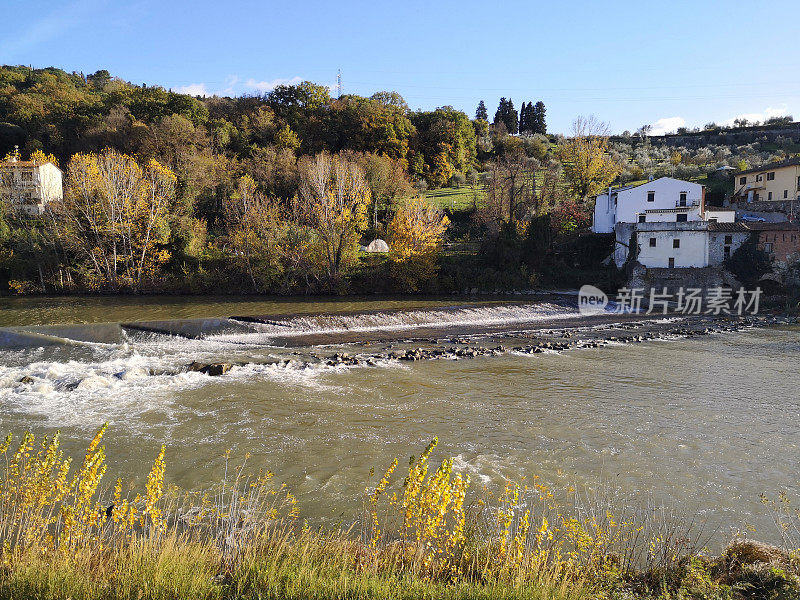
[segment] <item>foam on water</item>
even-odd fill
[[[438,328],[480,326],[498,326],[577,318],[581,316],[574,307],[568,304],[558,304],[543,302],[534,304],[481,306],[431,310],[415,310],[386,313],[382,312],[347,315],[323,315],[299,316],[279,321],[246,323],[254,329],[254,333],[219,334],[207,338],[222,342],[243,343],[261,343],[278,338],[288,338],[312,334],[330,334],[377,331],[401,331],[425,328]],[[609,312],[613,312],[614,307],[610,305]]]
[[[579,316],[569,304],[542,303],[518,305],[501,305],[339,315],[299,316],[269,323],[238,322],[238,328],[249,327],[253,333],[217,334],[195,339],[137,331],[126,331],[118,344],[86,342],[21,349],[0,349],[0,403],[4,408],[0,413],[23,415],[57,426],[78,426],[82,423],[119,419],[129,421],[154,413],[167,420],[172,419],[173,404],[179,392],[226,381],[271,381],[281,385],[298,386],[329,390],[333,387],[325,376],[355,368],[406,368],[395,361],[373,359],[373,366],[361,367],[330,365],[309,356],[297,357],[271,345],[273,338],[310,334],[362,331],[398,331],[429,327],[489,326],[540,322]],[[188,364],[194,361],[205,363],[223,362],[240,363],[221,378],[187,371]]]

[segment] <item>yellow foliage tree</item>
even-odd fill
[[[72,159],[67,170],[66,188],[63,200],[48,204],[48,212],[54,233],[74,259],[85,265],[85,275],[89,284],[98,288],[139,290],[145,282],[157,274],[160,268],[169,258],[169,253],[157,246],[168,238],[168,217],[175,204],[176,175],[154,159],[141,167],[133,157],[108,149],[98,154],[76,154]]]
[[[30,154],[30,160],[35,162],[39,164],[47,163],[51,163],[57,167],[60,165],[56,157],[52,154],[48,154],[41,150],[37,150]]]
[[[607,126],[593,117],[586,118],[580,117],[573,123],[573,135],[557,149],[570,192],[579,200],[584,200],[599,193],[615,179],[621,171],[621,167],[609,153]]]
[[[429,179],[435,187],[439,187],[445,185],[453,175],[455,171],[449,160],[448,145],[442,143],[442,150],[433,157]]]
[[[284,148],[295,151],[299,148],[301,144],[298,135],[287,125],[286,125],[278,131],[275,136],[275,145],[280,148]]]
[[[301,180],[298,197],[298,212],[315,231],[319,240],[324,269],[330,283],[334,284],[339,280],[343,266],[354,256],[359,235],[367,226],[367,210],[371,202],[371,193],[363,169],[355,162],[344,156],[321,153],[314,157],[301,160],[299,167]]]
[[[416,291],[421,283],[432,278],[437,272],[437,260],[441,249],[442,237],[449,224],[448,218],[438,209],[419,196],[408,200],[398,209],[388,227],[391,249],[392,271],[405,290]]]
[[[241,261],[255,291],[262,291],[272,283],[280,268],[278,260],[280,215],[277,205],[257,190],[257,186],[252,177],[246,175],[239,180],[236,192],[225,202],[225,217],[229,241],[233,250]]]

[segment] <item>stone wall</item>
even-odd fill
[[[632,270],[627,286],[632,289],[637,288],[644,288],[646,297],[649,293],[650,288],[655,289],[659,294],[665,287],[670,294],[676,294],[679,288],[699,288],[705,293],[709,288],[727,287],[738,289],[741,285],[731,273],[721,267],[687,268],[646,268],[637,263]]]
[[[797,215],[800,210],[800,203],[787,200],[785,201],[766,201],[750,202],[742,201],[729,203],[730,208],[737,209],[737,218],[744,214],[750,214],[763,217],[769,222],[777,222],[786,221],[789,214]]]

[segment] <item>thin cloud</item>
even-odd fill
[[[672,117],[660,118],[651,125],[652,128],[650,134],[656,136],[674,132],[679,128],[685,126],[686,122],[684,118],[678,116]]]
[[[763,122],[772,117],[782,117],[788,115],[788,110],[786,106],[780,108],[776,107],[766,107],[763,112],[753,113],[748,113],[740,114],[734,117],[725,120],[720,124],[727,126],[733,125],[735,120],[746,120],[751,123],[758,121],[759,122]]]
[[[179,93],[195,96],[209,97],[212,96],[226,96],[231,97],[236,95],[235,88],[239,80],[238,76],[227,76],[225,83],[225,88],[217,90],[211,91],[206,83],[192,83],[187,85],[175,87],[174,90]]]
[[[182,94],[186,94],[194,96],[204,96],[202,97],[213,95],[209,93],[207,89],[206,84],[202,83],[195,83],[184,86],[175,87],[175,91]]]
[[[270,92],[280,85],[295,85],[300,83],[304,80],[301,77],[297,76],[289,79],[280,78],[269,81],[256,81],[255,79],[251,78],[246,81],[244,85],[245,88],[258,91],[262,93]]]

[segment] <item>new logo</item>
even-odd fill
[[[608,303],[608,297],[603,291],[591,285],[585,285],[580,288],[578,295],[578,306],[580,314],[589,315],[600,314],[604,312]]]

